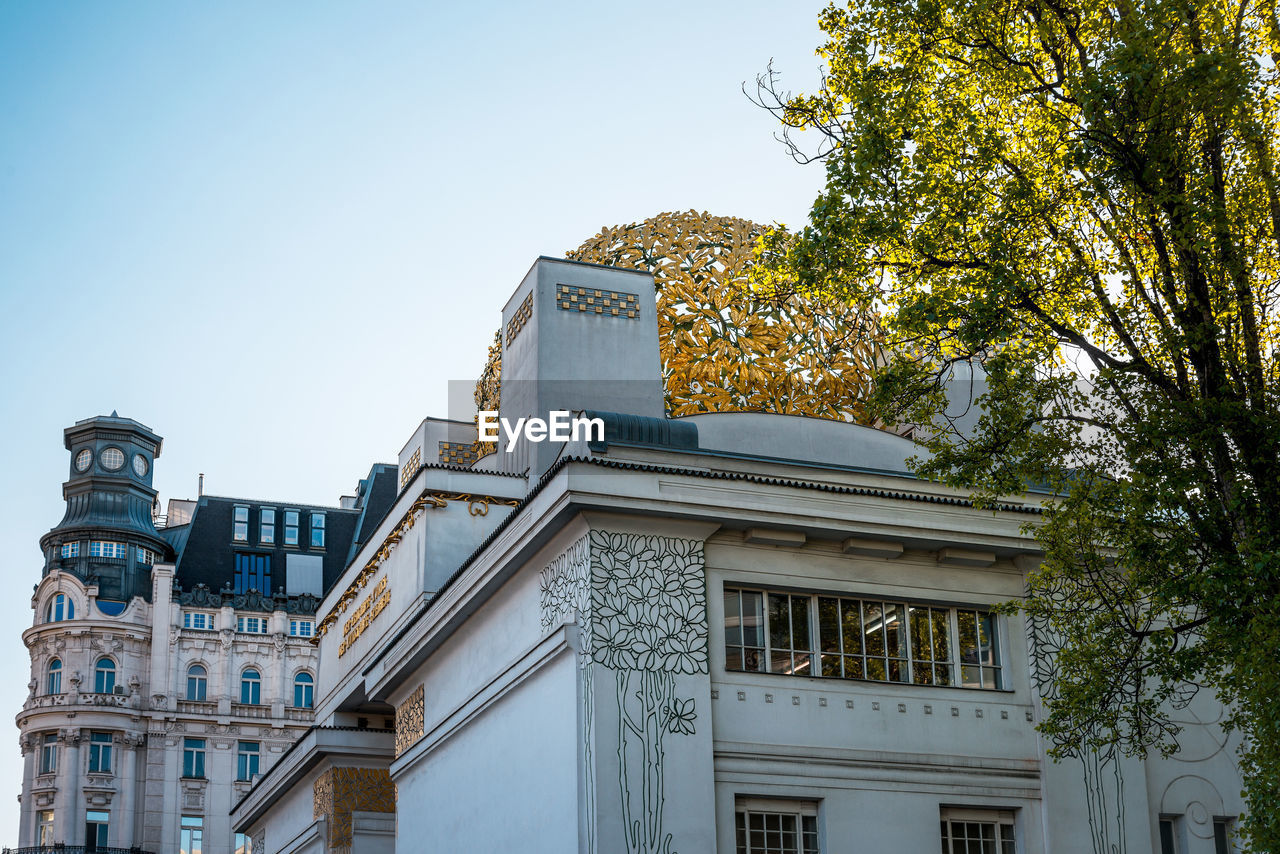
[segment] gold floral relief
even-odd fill
[[[396,808],[396,791],[387,769],[348,767],[334,767],[327,770],[317,778],[313,786],[314,802],[313,819],[325,818],[328,822],[329,850],[352,847],[352,811],[394,813]]]
[[[420,685],[395,711],[395,755],[398,757],[424,736],[424,687]]]

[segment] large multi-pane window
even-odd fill
[[[124,559],[127,555],[127,547],[124,542],[106,541],[90,541],[89,557],[99,558]]]
[[[978,609],[728,587],[724,589],[726,670],[997,689],[1003,686],[995,616]]]
[[[820,854],[817,826],[817,805],[809,802],[768,801],[738,799],[736,813],[736,854]]]
[[[252,780],[259,773],[260,753],[260,745],[256,742],[239,741],[237,751],[237,780],[244,781]]]
[[[143,565],[154,565],[157,556],[155,552],[149,549],[142,547],[137,547],[135,551],[137,563]]]
[[[262,544],[273,544],[275,540],[275,508],[260,508],[259,542]]]
[[[245,593],[251,590],[256,590],[264,594],[271,594],[271,571],[270,554],[235,553],[235,563],[234,588],[235,593]]]
[[[261,679],[260,674],[256,669],[250,668],[243,671],[241,679],[240,704],[260,704],[261,690]]]
[[[297,708],[313,708],[313,701],[314,681],[312,675],[306,672],[300,672],[294,678],[294,699],[293,706]]]
[[[286,510],[284,513],[284,545],[289,546],[297,546],[299,539],[299,511],[295,510]]]
[[[977,852],[984,854],[1016,854],[1013,813],[1008,811],[955,809],[943,809],[941,817],[942,854],[967,854]]]
[[[255,633],[253,634],[267,633],[269,624],[268,618],[262,617],[248,617],[242,616],[237,618],[237,631],[244,633]]]
[[[323,548],[325,541],[325,517],[324,513],[310,512],[311,537],[310,542],[312,547],[319,548]]]
[[[205,762],[206,740],[202,738],[184,738],[183,759],[183,776],[189,778],[203,778],[205,774]]]
[[[203,830],[203,817],[183,815],[181,819],[180,834],[180,854],[202,854]]]
[[[91,732],[89,750],[89,771],[99,773],[110,773],[112,768],[112,735],[108,732]]]
[[[79,541],[76,541],[62,544],[60,548],[60,556],[63,558],[73,558],[79,556]]]
[[[57,771],[58,750],[57,733],[47,733],[42,736],[41,742],[40,765],[40,774],[51,774]]]
[[[233,510],[233,540],[236,542],[247,542],[249,537],[249,510],[248,506],[240,505],[236,505]]]
[[[188,667],[187,676],[186,699],[190,701],[205,701],[207,697],[207,670],[202,664],[193,664]]]
[[[109,694],[115,692],[116,668],[115,664],[111,659],[104,657],[98,660],[95,667],[94,686],[95,693],[102,694]]]
[[[314,621],[306,619],[291,619],[290,624],[289,635],[297,637],[312,637],[314,633]]]
[[[60,659],[56,658],[49,662],[47,670],[46,694],[61,694],[61,684],[63,665]]]
[[[214,621],[214,615],[206,613],[196,612],[184,612],[184,628],[199,630],[213,630],[215,626]]]

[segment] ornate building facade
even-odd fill
[[[195,501],[170,501],[168,515],[159,517],[151,476],[162,440],[143,425],[115,414],[81,421],[65,431],[70,466],[64,519],[40,540],[45,564],[32,598],[34,624],[22,634],[32,660],[28,696],[17,718],[24,764],[19,846],[222,854],[247,850],[247,840],[232,833],[228,815],[235,802],[312,725],[318,667],[313,638],[318,599],[345,564],[374,497],[390,474],[378,468],[342,506],[328,507],[201,496]]]

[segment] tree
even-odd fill
[[[1280,189],[1275,172],[1280,31],[1273,2],[1021,0],[862,0],[823,12],[825,77],[817,92],[792,96],[769,68],[753,98],[778,116],[794,157],[824,162],[828,181],[801,233],[763,240],[773,274],[816,294],[879,309],[890,355],[872,398],[873,415],[935,425],[945,408],[944,379],[959,361],[979,361],[989,378],[978,427],[969,437],[940,429],[924,440],[932,456],[917,465],[921,474],[973,489],[982,501],[1044,483],[1054,494],[1037,532],[1046,555],[1020,607],[1059,638],[1055,683],[1043,727],[1058,757],[1093,751],[1173,751],[1178,733],[1167,712],[1198,684],[1209,685],[1228,707],[1228,724],[1239,731],[1254,850],[1280,850],[1280,552],[1280,352],[1277,345],[1277,274],[1280,269]],[[818,143],[806,151],[797,130]]]
[[[690,211],[663,213],[637,223],[605,228],[565,256],[575,260],[648,271],[654,274],[661,360],[667,411],[674,416],[721,411],[766,411],[865,422],[864,400],[870,391],[870,378],[880,354],[874,318],[839,301],[802,296],[784,278],[765,289],[756,283],[754,249],[766,228],[743,219]],[[479,409],[496,409],[500,394],[501,340],[496,338],[474,397]]]

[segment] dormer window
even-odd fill
[[[65,543],[61,545],[60,554],[61,558],[74,558],[79,556],[79,548],[80,544],[77,540],[76,542]]]
[[[310,514],[311,526],[311,546],[315,548],[323,548],[325,541],[325,514],[313,512]]]
[[[66,620],[74,619],[74,604],[70,598],[62,593],[58,593],[53,598],[50,603],[48,611],[47,622],[56,622]]]
[[[297,546],[299,539],[299,511],[295,510],[286,510],[284,513],[284,545],[289,546]]]
[[[260,514],[259,542],[262,544],[273,544],[275,540],[274,536],[275,532],[275,512],[274,508],[261,508]]]
[[[235,505],[233,513],[233,540],[237,542],[248,542],[249,507],[244,505]]]
[[[137,547],[136,552],[137,563],[140,564],[150,566],[154,565],[156,558],[156,553],[147,548]]]

